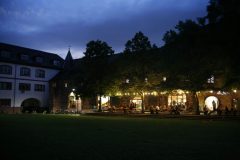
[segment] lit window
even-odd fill
[[[19,83],[19,90],[22,91],[30,91],[31,89],[31,84],[27,83]]]
[[[35,84],[34,89],[35,91],[44,92],[45,90],[45,85],[39,84]]]
[[[67,88],[68,86],[68,84],[66,83],[64,83],[64,87]]]
[[[45,71],[40,69],[37,69],[35,73],[35,77],[40,78],[45,78]]]
[[[182,93],[184,94],[169,95],[168,98],[168,103],[169,107],[171,104],[173,106],[181,104],[181,105],[185,105],[186,101],[186,94]]]
[[[213,75],[212,74],[210,78],[208,78],[207,83],[212,84],[214,83],[214,79],[215,80]]]
[[[21,60],[27,61],[28,59],[29,61],[29,56],[25,54],[23,54],[20,56]]]
[[[0,74],[6,74],[11,75],[12,73],[12,67],[8,65],[0,65]]]
[[[12,83],[10,82],[0,82],[0,90],[11,90],[12,88]]]
[[[31,70],[29,68],[21,67],[20,70],[20,76],[30,76],[31,74]]]

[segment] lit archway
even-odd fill
[[[73,89],[72,93],[71,91],[68,97],[68,106],[67,108],[68,112],[74,112],[76,113],[81,112],[82,108],[81,107],[81,99],[80,95],[75,94]]]
[[[206,106],[208,110],[213,111],[213,110],[218,108],[219,104],[219,101],[217,97],[213,96],[210,96],[206,98],[205,101],[205,106]]]

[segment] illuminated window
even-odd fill
[[[214,83],[214,79],[215,80],[213,75],[211,75],[211,76],[207,81],[207,83],[212,84]]]
[[[181,90],[175,90],[177,91],[173,91],[173,93],[168,96],[168,105],[174,105],[172,106],[177,105],[185,105],[186,101],[186,94]]]
[[[40,78],[45,78],[45,71],[40,69],[36,69],[35,76],[35,77]]]
[[[30,76],[31,74],[31,70],[30,69],[25,67],[21,67],[20,70],[20,76]]]
[[[19,83],[19,90],[22,91],[30,91],[31,89],[31,84],[27,83]]]
[[[64,83],[64,87],[67,88],[68,86],[68,84],[66,83]]]
[[[34,87],[35,92],[36,91],[43,92],[45,91],[45,85],[39,84],[35,84]]]
[[[0,74],[4,74],[11,75],[12,73],[12,67],[8,65],[0,65]]]
[[[12,88],[12,83],[10,82],[0,82],[0,90],[11,90]]]

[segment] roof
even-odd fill
[[[57,69],[62,69],[63,67],[64,61],[59,55],[52,53],[46,52],[28,48],[22,47],[4,43],[0,43],[0,62],[5,62],[9,63],[20,64],[24,65],[41,67]],[[22,55],[23,56],[28,57],[27,59],[23,59]]]

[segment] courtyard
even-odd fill
[[[223,119],[211,119],[200,118],[190,119],[182,117],[176,118],[154,118],[149,116],[141,117],[128,116],[84,115],[68,115],[18,114],[14,115],[0,114],[0,137],[1,135],[0,147],[1,159],[49,159],[53,160],[58,159],[95,159],[99,160],[112,159],[177,159],[189,159],[193,160],[200,159],[232,159],[237,156],[240,150],[240,127],[239,120]]]

